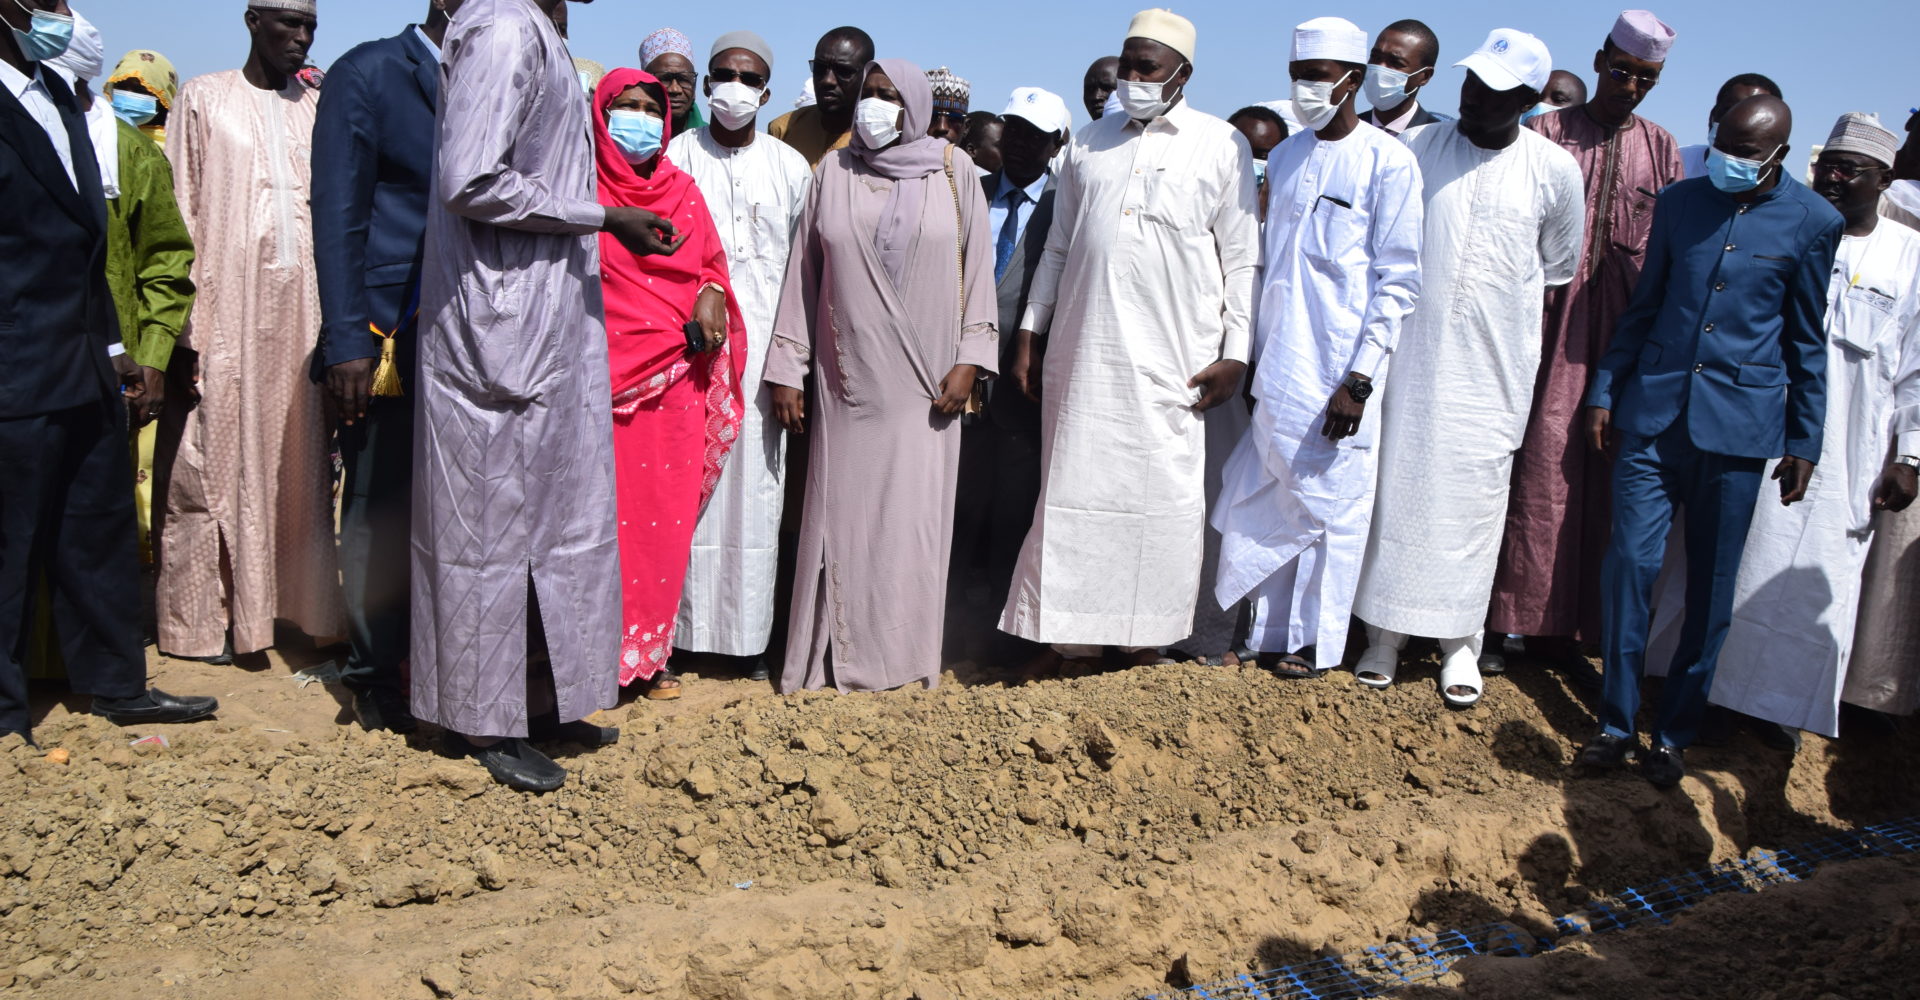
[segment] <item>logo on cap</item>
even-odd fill
[[[1491,47],[1491,51],[1496,54],[1501,54],[1507,51],[1509,47],[1508,41],[1504,39],[1500,39],[1495,41]]]

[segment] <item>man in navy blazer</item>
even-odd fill
[[[409,732],[415,727],[401,680],[400,666],[409,654],[410,507],[413,439],[414,338],[440,79],[439,48],[461,0],[432,0],[427,19],[391,38],[365,43],[349,51],[330,68],[318,107],[312,147],[312,199],[316,270],[323,317],[315,368],[334,401],[346,473],[341,520],[340,556],[350,627],[350,652],[341,676],[364,728]],[[386,338],[391,338],[393,374],[399,377],[401,396],[373,394]]]
[[[213,698],[180,698],[149,688],[138,619],[139,598],[132,474],[122,384],[130,396],[145,390],[120,344],[119,328],[105,274],[107,221],[105,197],[85,118],[69,86],[41,61],[61,55],[72,26],[65,0],[23,0],[0,5],[0,262],[0,480],[0,737],[13,732],[30,739],[31,716],[20,641],[28,619],[28,587],[43,571],[51,584],[53,618],[73,691],[92,696],[92,711],[119,725],[183,722],[206,717],[218,708]]]
[[[1602,566],[1604,687],[1603,730],[1580,754],[1579,764],[1591,769],[1615,768],[1632,750],[1649,623],[1649,604],[1677,508],[1684,508],[1687,573],[1685,622],[1641,771],[1656,787],[1671,788],[1684,776],[1683,752],[1695,739],[1730,620],[1735,579],[1767,458],[1785,455],[1774,473],[1784,505],[1802,500],[1820,452],[1825,411],[1825,297],[1844,222],[1829,203],[1784,173],[1792,115],[1780,99],[1764,94],[1740,103],[1722,119],[1706,177],[1676,182],[1658,196],[1644,270],[1586,397],[1590,443],[1615,456],[1612,537]]]

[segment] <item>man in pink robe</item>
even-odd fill
[[[1591,450],[1576,430],[1591,371],[1610,344],[1616,323],[1626,307],[1643,264],[1657,192],[1683,176],[1677,141],[1665,130],[1634,113],[1657,82],[1675,33],[1648,11],[1623,11],[1595,60],[1598,83],[1590,102],[1532,118],[1527,124],[1574,155],[1585,177],[1587,229],[1581,266],[1569,285],[1547,292],[1540,371],[1525,439],[1516,457],[1501,558],[1488,618],[1492,632],[1542,637],[1592,638],[1600,626],[1599,567],[1608,540],[1610,475],[1607,459]]]

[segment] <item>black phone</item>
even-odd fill
[[[703,328],[697,320],[689,320],[683,328],[689,352],[697,354],[708,352],[707,338]]]

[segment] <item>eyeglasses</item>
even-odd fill
[[[1866,164],[1844,161],[1821,159],[1814,164],[1813,171],[1816,175],[1830,175],[1843,180],[1851,181],[1872,170],[1880,169],[1879,164]]]
[[[968,113],[955,111],[936,111],[934,117],[947,120],[952,125],[958,126],[963,125]]]
[[[857,78],[862,71],[862,67],[846,64],[824,63],[818,59],[809,61],[809,69],[816,77],[823,76],[830,76],[837,79],[850,80]]]
[[[741,72],[728,68],[710,68],[709,77],[712,82],[717,83],[739,82],[755,90],[764,90],[767,86],[767,78],[761,74],[750,72]]]
[[[697,76],[686,73],[660,73],[654,75],[661,85],[666,86],[676,85],[684,89],[691,89],[698,81]]]
[[[1610,77],[1615,83],[1624,84],[1630,81],[1638,82],[1643,88],[1651,88],[1659,82],[1660,75],[1657,71],[1650,73],[1638,73],[1615,66],[1609,66],[1608,71]]]

